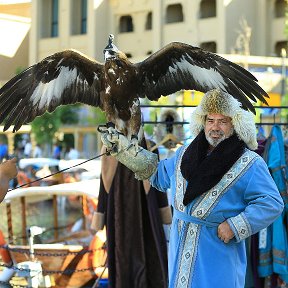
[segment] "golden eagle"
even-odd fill
[[[141,125],[141,115],[139,98],[147,97],[148,99],[157,101],[161,95],[165,96],[183,89],[188,90],[192,89],[205,92],[215,88],[219,88],[237,98],[242,104],[243,108],[256,112],[249,98],[254,101],[258,99],[267,104],[265,97],[269,96],[257,83],[257,79],[245,69],[215,54],[187,44],[176,42],[170,43],[140,63],[131,63],[123,52],[119,51],[113,43],[114,36],[110,34],[108,44],[104,50],[105,63],[102,64],[74,50],[67,50],[53,54],[33,65],[7,82],[0,90],[0,124],[5,120],[4,131],[14,124],[13,132],[17,131],[23,124],[31,122],[34,118],[41,115],[47,111],[51,112],[61,105],[73,104],[78,102],[98,107],[106,113],[107,120],[114,123],[117,129],[129,137],[138,135]]]

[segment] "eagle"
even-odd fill
[[[196,90],[204,93],[212,89],[218,88],[234,97],[242,103],[242,107],[256,114],[251,100],[255,102],[259,100],[266,104],[267,93],[258,85],[257,80],[253,75],[242,67],[214,53],[180,42],[172,42],[151,55],[141,62],[135,63],[130,62],[127,56],[117,48],[113,42],[114,36],[110,33],[107,45],[103,51],[104,55],[104,63],[99,62],[75,50],[70,49],[55,53],[28,68],[4,84],[0,91],[0,123],[4,122],[4,132],[13,124],[13,132],[18,131],[23,124],[31,122],[36,117],[48,112],[54,111],[58,106],[79,103],[86,104],[100,108],[106,115],[107,121],[114,123],[117,130],[131,139],[139,139],[141,124],[140,98],[146,97],[150,100],[156,101],[162,96],[166,96],[181,90]]]

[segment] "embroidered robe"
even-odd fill
[[[276,186],[270,175],[266,165],[262,158],[252,151],[247,150],[212,189],[201,195],[186,206],[183,205],[183,199],[187,183],[181,174],[180,167],[181,160],[186,148],[184,146],[178,149],[174,157],[159,162],[157,171],[151,176],[150,183],[160,191],[169,191],[173,209],[173,221],[171,225],[168,262],[169,278],[169,287],[178,288],[192,287],[197,288],[204,288],[219,287],[223,288],[244,287],[246,264],[245,243],[244,239],[272,223],[281,213],[283,209],[283,203]],[[235,235],[235,236],[227,245],[217,237],[217,226],[227,220]]]

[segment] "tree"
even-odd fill
[[[32,132],[34,133],[36,142],[40,144],[52,144],[55,134],[58,130],[62,124],[77,124],[79,119],[77,112],[78,105],[64,105],[66,106],[61,106],[57,108],[54,112],[50,113],[47,112],[41,116],[35,118],[31,124],[32,128]]]

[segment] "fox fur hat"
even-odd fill
[[[223,92],[219,89],[214,89],[207,92],[203,97],[199,105],[193,112],[191,116],[191,121],[190,125],[192,134],[195,138],[205,126],[206,115],[211,114],[221,114],[230,117],[232,120],[232,124],[236,133],[240,139],[244,141],[249,149],[253,150],[257,149],[258,145],[256,137],[257,137],[255,122],[253,113],[245,110],[241,108],[241,103],[229,94]]]
[[[167,122],[167,124],[164,123],[158,124],[154,127],[153,135],[155,139],[156,143],[158,143],[162,141],[167,134],[173,134],[179,142],[183,140],[184,138],[184,130],[183,125],[179,124],[173,124],[173,122],[180,122],[181,120],[179,115],[175,109],[162,109],[160,115],[160,122]],[[169,149],[177,147],[175,146],[178,144],[171,140],[163,144],[163,146]]]

